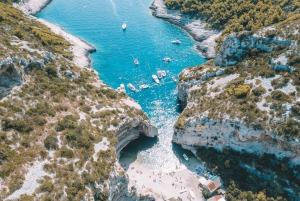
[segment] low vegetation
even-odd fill
[[[181,13],[189,15],[195,18],[199,18],[208,23],[207,29],[210,27],[214,29],[223,30],[222,34],[225,36],[233,32],[238,32],[246,30],[249,31],[255,31],[265,26],[268,26],[290,18],[294,16],[294,14],[300,6],[300,2],[297,0],[286,0],[282,1],[274,0],[241,0],[237,1],[233,0],[204,0],[200,1],[194,0],[165,0],[166,6],[170,9],[180,10]],[[221,37],[217,40],[220,42],[225,37]]]
[[[107,181],[114,167],[114,163],[116,159],[114,146],[117,141],[114,130],[107,130],[112,126],[117,129],[128,116],[139,119],[147,119],[146,115],[140,110],[128,106],[121,101],[128,98],[124,93],[119,93],[108,87],[98,80],[97,76],[92,70],[80,68],[71,62],[70,43],[64,40],[61,36],[54,34],[46,27],[33,19],[23,16],[21,12],[9,5],[0,1],[0,61],[9,58],[18,58],[13,60],[11,65],[22,75],[26,82],[0,101],[0,175],[1,179],[0,200],[4,199],[22,186],[28,169],[32,168],[36,161],[43,164],[43,170],[50,175],[39,179],[40,186],[33,195],[21,195],[21,200],[80,200],[90,196],[98,200],[108,200],[108,183]],[[100,142],[105,137],[110,142],[109,149],[95,153],[94,144]],[[66,71],[72,72],[72,78],[65,76]],[[94,186],[95,182],[101,186],[101,191]],[[97,155],[97,160],[94,160],[93,154]]]
[[[298,175],[300,170],[300,166],[289,166],[289,162],[288,158],[284,158],[279,161],[274,155],[265,153],[264,155],[260,156],[255,155],[244,152],[240,153],[230,149],[226,149],[221,152],[218,151],[213,148],[197,147],[197,156],[207,164],[211,171],[215,174],[221,175],[226,189],[226,200],[234,201],[237,200],[244,200],[251,201],[257,199],[261,196],[264,198],[260,200],[275,200],[279,201],[288,200],[292,200],[300,195],[300,185]],[[293,195],[289,193],[293,191]]]

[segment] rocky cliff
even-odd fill
[[[215,57],[215,50],[214,48],[216,45],[215,39],[220,36],[219,31],[208,29],[206,28],[206,24],[200,20],[196,20],[187,15],[183,15],[177,10],[171,10],[166,7],[163,0],[154,0],[150,7],[152,11],[152,15],[158,18],[160,18],[170,23],[180,27],[189,33],[195,40],[199,42],[197,47],[205,58],[210,59]]]
[[[152,138],[158,135],[158,129],[154,126],[152,125],[150,121],[141,120],[133,119],[129,119],[124,122],[124,123],[118,130],[116,133],[116,136],[118,140],[118,142],[115,146],[117,157],[118,158],[120,157],[120,153],[125,146],[135,139],[137,139],[140,135],[144,135],[148,137],[152,137]]]
[[[272,159],[274,163],[283,164],[282,160],[292,173],[290,180],[281,173],[268,172],[268,167],[264,165],[263,169],[255,169],[256,164],[252,167],[257,175],[265,175],[257,177],[264,183],[267,178],[272,178],[278,188],[284,189],[285,196],[292,200],[298,196],[299,186],[292,178],[296,178],[300,161],[300,121],[299,117],[300,111],[300,88],[299,75],[300,69],[299,62],[299,19],[286,21],[277,25],[261,29],[255,32],[244,32],[232,34],[225,38],[215,58],[205,64],[185,69],[179,74],[178,96],[184,110],[176,123],[172,141],[191,151],[201,158],[201,153],[196,153],[200,147],[213,148],[221,152],[225,150],[232,150],[238,153],[252,154],[259,157],[268,156],[275,156],[276,160]],[[246,172],[245,164],[237,164]],[[264,186],[269,192],[274,193],[270,188]],[[216,164],[212,158],[211,164]],[[287,179],[290,183],[284,183]]]
[[[131,99],[124,93],[117,92],[100,81],[97,73],[89,68],[90,64],[88,52],[95,51],[94,47],[75,37],[65,32],[61,28],[26,15],[9,5],[0,2],[0,20],[1,26],[0,47],[6,51],[0,51],[0,176],[0,200],[7,200],[107,200],[142,200],[128,189],[128,177],[118,162],[120,151],[132,140],[136,138],[141,134],[152,137],[157,136],[157,130],[142,111],[140,106]],[[143,200],[152,200],[151,196]]]

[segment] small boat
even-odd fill
[[[177,82],[177,80],[175,76],[172,76],[172,80],[175,82]]]
[[[163,74],[161,70],[157,70],[157,76],[160,80],[163,76]]]
[[[125,30],[127,26],[125,22],[123,22],[122,27],[123,30]]]
[[[136,88],[130,83],[126,86],[129,88],[133,91],[135,92],[136,90]]]
[[[167,62],[171,62],[171,59],[168,57],[166,57],[162,59],[163,61]]]
[[[149,85],[145,84],[141,85],[140,84],[139,89],[143,90],[141,89],[146,89],[150,87]]]
[[[158,84],[160,83],[158,77],[156,75],[152,75],[153,80]]]
[[[134,59],[134,63],[135,65],[139,65],[139,61],[136,59]]]
[[[184,159],[187,161],[189,160],[186,154],[183,154]]]
[[[179,44],[182,43],[178,40],[172,40],[171,42],[174,44]]]
[[[162,77],[166,77],[166,71],[164,70],[161,71]]]

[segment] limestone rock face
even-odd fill
[[[230,119],[229,117],[225,118],[221,121],[216,121],[207,117],[207,114],[204,114],[197,116],[197,120],[192,118],[185,121],[185,128],[180,130],[176,129],[175,130],[172,141],[177,144],[179,144],[184,148],[195,152],[194,145],[199,146],[212,147],[221,151],[225,148],[230,148],[239,152],[246,152],[261,155],[264,153],[275,154],[277,158],[289,157],[293,163],[298,164],[300,163],[300,144],[295,141],[287,141],[262,130],[256,130],[252,128],[249,128],[242,123],[239,119]]]
[[[273,51],[276,47],[280,45],[282,47],[287,47],[291,45],[291,41],[287,40],[281,40],[273,38],[268,38],[260,37],[253,35],[247,35],[246,33],[242,33],[238,35],[236,34],[232,34],[227,37],[224,41],[215,59],[214,65],[223,67],[230,66],[237,64],[240,61],[248,54],[256,54],[256,51],[269,53]]]
[[[10,59],[8,59],[1,62],[0,63],[0,99],[9,94],[11,90],[12,90],[14,86],[20,86],[23,82],[22,76],[15,67],[15,66],[12,60]]]
[[[158,136],[158,129],[153,125],[152,125],[150,121],[141,120],[133,119],[127,119],[119,129],[116,133],[116,138],[118,139],[118,143],[115,146],[117,158],[119,158],[121,150],[132,141],[135,139],[137,139],[140,135],[144,135],[148,137],[153,137]]]
[[[160,18],[170,23],[180,27],[188,32],[195,40],[199,42],[196,49],[200,50],[203,56],[208,59],[214,58],[216,53],[215,50],[216,43],[215,40],[220,34],[220,32],[216,30],[207,29],[205,23],[200,20],[196,20],[191,18],[191,17],[186,15],[182,15],[179,10],[169,10],[165,5],[163,0],[154,0],[150,7],[153,16]]]
[[[120,127],[116,133],[116,136],[119,142],[115,146],[117,158],[120,158],[120,153],[124,147],[132,141],[137,138],[141,135],[144,135],[148,137],[154,137],[158,135],[158,129],[153,125],[152,125],[150,121],[127,118],[123,124]],[[136,201],[140,200],[139,195],[133,194],[128,190],[129,179],[127,174],[120,174],[120,171],[124,171],[123,170],[118,161],[116,161],[114,165],[114,170],[110,173],[110,177],[108,181],[109,191],[109,200],[114,201],[124,200],[125,201]],[[148,201],[152,201],[156,200],[150,196],[142,200]]]
[[[188,98],[187,90],[190,86],[190,84],[186,82],[183,83],[179,85],[178,86],[178,98],[180,102],[180,103],[182,106],[182,108],[186,107],[187,103],[187,96]]]

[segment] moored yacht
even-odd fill
[[[135,92],[136,90],[136,88],[130,83],[126,86],[129,88],[133,91]]]
[[[160,80],[163,76],[163,74],[161,70],[157,70],[157,76]]]
[[[136,59],[134,59],[134,63],[135,65],[139,65],[139,61]]]
[[[166,77],[166,71],[165,70],[161,70],[162,77]]]
[[[168,57],[166,57],[162,59],[163,61],[167,62],[171,62],[171,59]]]
[[[189,160],[186,154],[183,154],[184,159],[187,161]]]
[[[122,27],[123,30],[125,30],[127,26],[125,22],[123,22]]]
[[[140,85],[139,88],[140,90],[149,88],[150,86],[146,84],[142,84],[144,85]]]
[[[158,77],[157,76],[153,74],[152,77],[154,81],[158,84],[160,83]]]
[[[175,76],[172,76],[172,80],[175,82],[177,82],[177,80]]]
[[[171,42],[174,44],[179,44],[182,43],[178,40],[172,40]]]

